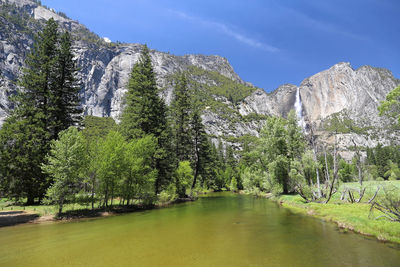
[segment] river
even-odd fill
[[[333,223],[329,223],[310,217],[292,213],[269,200],[227,193],[213,193],[194,202],[178,204],[165,208],[110,217],[69,222],[24,225],[0,228],[0,266],[180,266],[399,266],[400,258],[400,249],[398,245],[387,244],[354,233],[340,231]]]

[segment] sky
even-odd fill
[[[395,77],[400,78],[400,0],[236,0],[84,0],[42,0],[42,4],[65,13],[71,18],[78,21],[100,36],[116,41],[147,44],[150,48],[178,55],[193,54],[220,55],[227,59],[241,78],[269,92],[286,83],[299,85],[303,79],[326,69],[339,62],[350,62],[354,69],[364,65],[387,68],[392,71]]]

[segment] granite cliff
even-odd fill
[[[377,107],[386,94],[400,83],[389,70],[365,66],[354,70],[349,63],[339,63],[324,71],[305,79],[299,86],[286,84],[269,93],[243,81],[234,71],[227,59],[219,56],[190,55],[178,56],[167,53],[151,50],[151,56],[161,95],[168,104],[171,102],[173,86],[170,79],[178,72],[186,72],[190,80],[190,87],[204,99],[203,121],[209,134],[216,139],[220,138],[239,147],[244,139],[255,136],[265,120],[269,116],[286,116],[294,106],[296,99],[296,91],[299,90],[303,114],[308,127],[313,124],[321,141],[332,142],[332,121],[339,121],[340,129],[335,125],[341,148],[345,150],[352,146],[352,138],[361,146],[375,146],[378,142],[389,143],[396,139],[396,131],[389,122],[377,115]],[[82,104],[85,114],[99,116],[110,116],[117,120],[123,108],[123,98],[131,69],[139,57],[143,45],[137,44],[113,43],[98,36],[76,21],[69,18],[64,14],[40,5],[37,1],[23,0],[0,0],[0,120],[4,120],[12,107],[8,99],[17,89],[16,81],[21,73],[25,58],[33,44],[33,36],[45,23],[52,16],[64,30],[71,31],[74,37],[74,52],[80,69],[78,77],[81,82],[81,94]]]

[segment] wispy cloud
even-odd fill
[[[300,11],[289,8],[286,8],[287,13],[289,13],[288,16],[294,17],[302,21],[307,27],[311,27],[318,30],[333,34],[342,35],[342,36],[358,40],[365,40],[369,39],[364,36],[345,30],[341,27],[334,24],[329,23],[319,20],[313,18]]]
[[[274,53],[279,51],[278,48],[266,43],[257,40],[240,33],[227,25],[222,23],[199,17],[193,16],[181,11],[173,10],[169,9],[169,12],[173,13],[173,14],[178,16],[183,19],[189,21],[206,26],[206,27],[215,29],[221,32],[226,35],[231,37],[240,42],[249,46],[260,49],[270,52]]]

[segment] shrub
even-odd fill
[[[236,192],[238,190],[237,185],[237,181],[235,177],[232,177],[230,185],[230,190],[234,192]]]
[[[176,193],[176,187],[174,184],[170,184],[167,188],[160,193],[158,197],[160,202],[163,203],[167,203],[172,202],[177,199],[178,195]]]
[[[175,172],[176,187],[176,191],[179,197],[185,197],[186,195],[186,190],[192,185],[193,177],[193,171],[190,165],[190,161],[181,161],[176,171]]]

